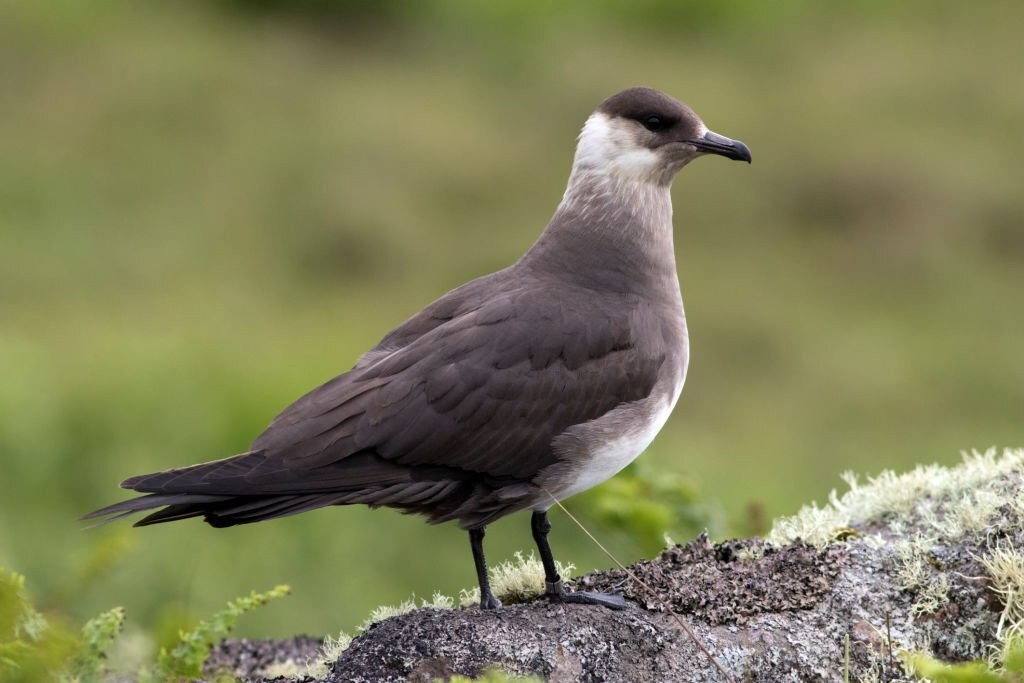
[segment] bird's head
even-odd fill
[[[633,87],[612,96],[603,102],[588,119],[581,132],[573,171],[610,174],[624,180],[668,185],[676,173],[692,159],[707,154],[721,155],[734,160],[751,161],[750,151],[745,144],[710,131],[697,114],[686,105],[658,91],[643,87]]]

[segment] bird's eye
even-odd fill
[[[661,131],[669,126],[666,120],[659,116],[655,115],[650,115],[643,118],[642,123],[647,129],[653,132]]]

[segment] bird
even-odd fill
[[[682,391],[689,360],[688,333],[676,267],[670,187],[678,171],[702,155],[752,162],[747,145],[711,131],[690,107],[655,89],[633,86],[606,99],[588,116],[580,133],[567,187],[550,221],[530,248],[514,264],[456,287],[400,324],[345,372],[304,395],[283,410],[243,453],[219,460],[128,478],[120,487],[144,494],[89,513],[83,519],[112,520],[146,510],[136,527],[198,517],[217,528],[269,520],[329,506],[362,504],[424,515],[429,523],[455,522],[468,533],[483,610],[502,606],[490,587],[483,542],[487,525],[516,511],[531,510],[531,531],[545,572],[545,599],[625,609],[621,595],[567,590],[558,572],[549,542],[548,510],[556,503],[613,477],[643,452],[665,424]]]

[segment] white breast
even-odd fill
[[[646,400],[656,403],[651,405],[640,402],[619,408],[588,424],[588,439],[591,443],[587,456],[581,459],[571,477],[551,493],[560,500],[584,491],[611,478],[639,456],[651,443],[664,425],[675,406],[681,392],[684,378],[680,378],[670,394],[664,393],[659,397],[654,394]],[[636,416],[633,426],[625,431],[620,431],[624,416],[620,411]],[[618,432],[614,437],[612,431]]]

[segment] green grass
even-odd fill
[[[0,562],[30,576],[43,607],[59,607],[81,620],[121,603],[143,628],[173,635],[183,618],[213,612],[224,596],[287,580],[296,594],[273,615],[255,614],[244,632],[276,636],[352,628],[376,605],[460,588],[473,581],[465,534],[385,511],[327,510],[253,527],[216,531],[194,522],[136,531],[117,525],[83,532],[75,518],[122,495],[114,485],[126,476],[238,453],[291,398],[348,367],[390,328],[453,285],[513,261],[532,242],[561,196],[579,124],[602,97],[635,82],[658,86],[690,102],[714,130],[747,141],[756,159],[751,167],[704,159],[684,171],[675,186],[677,247],[691,333],[692,366],[677,412],[643,461],[653,471],[677,474],[736,531],[746,528],[750,503],[770,518],[826,494],[844,470],[902,469],[941,456],[953,464],[961,449],[1024,443],[1024,317],[1018,313],[1024,284],[1019,122],[1024,114],[1024,89],[1012,86],[1024,9],[1013,3],[820,6],[792,1],[775,12],[618,23],[614,13],[476,14],[464,8],[359,24],[347,16],[323,26],[286,13],[235,14],[219,5],[110,2],[0,4],[0,340]],[[555,553],[582,571],[608,563],[560,514],[553,513]],[[525,517],[495,524],[486,542],[494,562],[532,546]],[[607,530],[615,552],[626,562],[648,551],[644,543]]]

